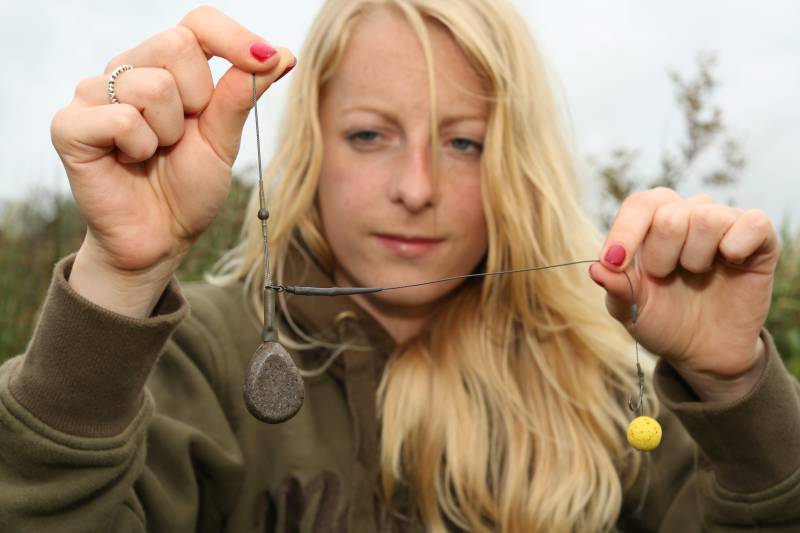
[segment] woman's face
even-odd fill
[[[488,113],[484,87],[449,34],[436,25],[428,24],[433,49],[437,98],[436,119],[440,133],[439,180],[435,183],[432,176],[431,121],[426,62],[418,39],[401,14],[382,8],[358,22],[337,72],[323,90],[320,107],[324,154],[317,198],[325,236],[334,254],[336,283],[343,286],[391,286],[472,272],[487,249],[487,233],[480,190],[480,160]],[[379,293],[368,303],[391,313],[417,313],[429,307],[458,284],[450,283]]]

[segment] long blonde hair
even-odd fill
[[[624,436],[629,417],[625,401],[636,388],[631,336],[606,312],[601,291],[589,280],[584,264],[522,275],[490,277],[463,285],[443,300],[431,327],[390,357],[378,390],[378,412],[381,419],[380,469],[383,493],[389,503],[399,487],[406,484],[420,519],[429,531],[443,531],[447,522],[472,531],[596,531],[612,529],[619,515],[624,490],[640,470],[641,456],[628,450]],[[490,271],[596,258],[602,237],[582,209],[573,156],[563,135],[546,68],[526,25],[506,0],[328,0],[314,22],[296,68],[276,153],[264,175],[273,187],[271,233],[272,269],[281,280],[286,256],[298,234],[320,263],[330,270],[335,260],[323,235],[315,200],[322,158],[322,140],[318,114],[320,91],[335,72],[355,23],[372,8],[388,5],[404,15],[420,39],[428,62],[431,102],[434,110],[433,61],[425,22],[436,22],[449,31],[488,86],[491,109],[482,158],[482,188],[489,240],[485,267]],[[262,234],[255,216],[243,228],[240,242],[223,256],[209,282],[223,285],[244,278],[246,291],[256,312],[261,315]],[[258,188],[254,188],[248,210],[255,213],[259,205]],[[650,414],[657,412],[657,401],[648,393],[645,406]]]

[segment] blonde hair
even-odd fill
[[[529,274],[489,277],[462,285],[444,299],[431,327],[390,357],[378,390],[378,411],[381,421],[380,471],[383,493],[389,504],[400,486],[406,485],[422,522],[429,531],[444,531],[448,522],[472,531],[597,531],[613,529],[621,508],[624,491],[639,473],[642,456],[629,450],[623,437],[630,417],[625,400],[636,390],[633,343],[624,328],[607,314],[600,291],[589,279],[584,264]],[[431,104],[435,101],[432,54],[425,22],[435,22],[448,31],[488,86],[491,108],[481,163],[483,200],[489,238],[485,267],[490,271],[595,258],[603,239],[582,208],[573,157],[564,138],[543,61],[521,16],[504,0],[328,0],[314,22],[296,68],[279,144],[264,178],[275,187],[272,193],[271,242],[274,273],[282,280],[284,259],[299,235],[321,265],[332,270],[334,258],[324,238],[315,199],[322,158],[322,140],[318,114],[320,91],[335,72],[356,22],[373,7],[389,6],[403,14],[419,37],[428,62]],[[261,314],[262,235],[259,221],[253,216],[243,228],[240,242],[223,256],[209,282],[223,285],[244,278],[246,291],[257,313]],[[645,410],[655,415],[658,406],[652,394],[646,395]],[[259,193],[255,187],[247,210],[258,211]],[[304,347],[320,346],[311,336]]]

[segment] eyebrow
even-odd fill
[[[360,104],[345,108],[342,112],[344,115],[356,112],[364,112],[376,114],[380,116],[386,120],[390,122],[398,122],[396,115],[372,106]]]
[[[347,114],[355,112],[366,112],[376,114],[388,121],[395,123],[399,122],[398,117],[392,113],[370,105],[358,104],[344,109],[342,114]],[[484,116],[466,113],[462,114],[456,114],[445,116],[440,123],[440,127],[446,127],[457,122],[468,121],[474,121],[487,122],[489,118]]]

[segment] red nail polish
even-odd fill
[[[250,50],[251,55],[261,62],[263,62],[267,60],[271,57],[277,54],[277,50],[270,46],[264,43],[260,42],[256,42],[251,45]]]
[[[624,262],[626,254],[624,247],[618,244],[615,244],[608,249],[605,256],[605,260],[609,263],[615,266],[620,266]]]
[[[294,68],[296,64],[296,58],[292,63],[288,65],[282,73],[277,77],[275,81],[278,81]]]

